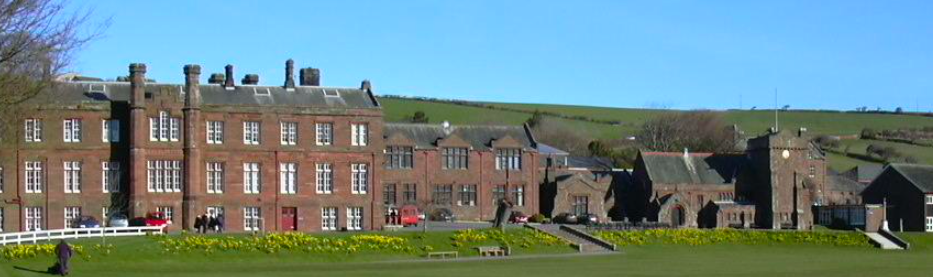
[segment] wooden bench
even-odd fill
[[[483,257],[509,256],[511,253],[510,249],[506,247],[494,246],[482,246],[480,247],[476,247],[480,256]]]
[[[427,254],[427,258],[431,259],[432,258],[440,258],[444,259],[453,257],[454,258],[458,258],[459,255],[457,251],[444,251],[442,252],[430,252]]]

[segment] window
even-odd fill
[[[102,189],[104,193],[120,192],[120,162],[102,162]]]
[[[366,194],[368,191],[368,164],[351,164],[351,169],[352,173],[351,177],[352,191],[353,194]]]
[[[244,180],[244,193],[251,194],[256,194],[260,193],[261,185],[261,178],[260,167],[259,163],[244,163],[243,168],[244,168],[244,172],[243,176]]]
[[[180,134],[180,119],[175,117],[171,117],[167,111],[160,111],[158,117],[150,117],[150,141],[170,141],[174,142],[179,140]]]
[[[249,145],[260,145],[260,122],[252,121],[245,121],[243,124],[244,144]]]
[[[298,137],[298,122],[281,122],[281,145],[296,145]]]
[[[63,138],[64,142],[81,142],[81,119],[65,119],[63,123]]]
[[[435,185],[433,195],[433,200],[435,205],[451,205],[452,191],[452,185]]]
[[[280,190],[282,194],[297,194],[297,167],[296,163],[280,163]]]
[[[102,120],[102,142],[120,142],[120,121],[115,119],[110,119],[108,120]]]
[[[42,226],[43,208],[41,207],[25,207],[25,227],[26,231],[37,231],[42,230]]]
[[[81,207],[64,207],[64,228],[67,229],[81,227],[76,224],[81,216]]]
[[[208,215],[209,215],[215,218],[218,218],[224,215],[224,207],[220,206],[208,206],[206,209]]]
[[[928,232],[933,232],[933,217],[926,217],[925,231]]]
[[[497,149],[496,154],[496,168],[499,170],[521,170],[521,149]]]
[[[243,214],[244,222],[244,231],[257,231],[261,230],[261,213],[260,207],[244,207],[244,216]]]
[[[808,174],[810,178],[814,178],[816,174],[816,167],[814,165],[810,165],[809,168],[809,174]]]
[[[929,205],[933,205],[933,195],[926,195],[925,198],[925,203]]]
[[[589,214],[588,209],[589,200],[588,202],[588,196],[574,196],[573,198],[573,202],[572,209],[574,214],[577,215],[584,215]]]
[[[443,169],[468,169],[468,164],[469,148],[447,148],[443,148],[442,153]]]
[[[333,139],[333,123],[317,123],[315,128],[316,130],[316,145],[321,146],[327,146],[332,145]]]
[[[319,194],[331,194],[333,191],[333,174],[331,164],[325,163],[316,164],[316,192]]]
[[[411,169],[413,166],[413,147],[399,146],[388,146],[385,151],[386,165],[386,169]]]
[[[173,220],[174,208],[170,206],[160,206],[156,208],[157,213],[158,213],[162,214],[163,218],[169,222],[170,224]]]
[[[224,189],[224,163],[218,162],[207,162],[207,193],[218,194],[223,193]]]
[[[181,192],[182,181],[181,166],[181,161],[169,161],[158,160],[154,161],[147,161],[148,185],[148,192]]]
[[[26,178],[25,182],[26,189],[26,193],[42,193],[43,187],[43,183],[42,179],[44,174],[43,171],[43,166],[42,162],[36,162],[38,161],[30,162],[26,161],[25,164],[25,172]]]
[[[383,197],[384,205],[388,205],[387,206],[391,205],[393,206],[397,204],[396,184],[385,184],[383,191]]]
[[[363,207],[347,207],[347,230],[362,230],[363,214]]]
[[[207,144],[223,144],[224,136],[223,134],[224,130],[224,122],[220,121],[208,121],[206,126],[207,130]]]
[[[459,191],[459,199],[457,202],[457,206],[475,206],[477,197],[477,185],[461,185]]]
[[[727,202],[729,201],[733,201],[733,194],[728,192],[724,192],[719,194],[719,201],[723,201]]]
[[[337,207],[322,207],[322,230],[337,230]]]
[[[504,200],[506,196],[506,186],[504,185],[496,185],[493,189],[492,193],[493,195],[493,203],[499,203],[499,201]]]
[[[514,203],[512,203],[516,206],[523,206],[525,205],[524,186],[517,186],[513,188],[513,195]]]
[[[364,124],[351,124],[351,146],[366,146],[368,143],[368,124],[362,123]]]
[[[42,123],[40,119],[25,119],[25,142],[42,142]]]
[[[65,193],[80,193],[81,173],[81,162],[67,161],[63,163],[64,173],[63,171],[64,179],[64,189]]]
[[[405,184],[404,186],[403,199],[404,203],[407,204],[417,204],[417,185],[415,184]]]

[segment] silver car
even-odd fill
[[[111,215],[109,218],[108,227],[128,227],[129,223],[128,218],[124,215],[119,214],[115,215]]]

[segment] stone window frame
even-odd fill
[[[293,146],[298,144],[298,140],[299,126],[298,122],[292,121],[280,121],[280,141],[281,145],[289,146]]]
[[[350,206],[352,207],[347,207],[347,211],[346,215],[347,221],[347,230],[356,231],[363,229],[363,207],[355,206]]]
[[[63,161],[63,179],[64,193],[69,194],[76,193],[80,193],[81,191],[82,168],[83,164],[79,161]]]
[[[25,132],[25,138],[24,138],[26,142],[42,142],[42,120],[37,118],[29,118],[25,120],[24,124]]]
[[[243,121],[243,141],[244,145],[261,145],[261,121]]]
[[[279,164],[280,180],[280,194],[298,194],[298,164],[293,162],[285,162]]]
[[[315,182],[316,186],[315,190],[317,194],[332,194],[334,191],[334,180],[333,163],[315,163]]]
[[[477,206],[478,186],[475,184],[467,184],[465,185],[460,185],[458,191],[458,195],[457,206]]]
[[[387,206],[394,206],[398,204],[397,184],[393,183],[383,184],[383,204]]]
[[[82,207],[78,206],[65,206],[64,209],[64,214],[63,218],[64,224],[64,229],[80,228],[80,226],[75,226],[74,223],[81,218],[82,214]]]
[[[262,187],[262,165],[258,162],[243,162],[243,189],[244,194],[257,194],[261,193]]]
[[[109,143],[113,143],[120,142],[120,119],[102,119],[102,125],[101,132],[102,142]]]
[[[443,206],[451,206],[453,203],[453,184],[438,184],[434,186],[432,197],[432,201],[434,205]]]
[[[158,117],[149,117],[150,131],[150,141],[157,142],[177,142],[180,138],[180,118],[176,117],[172,117],[168,111],[159,111]]]
[[[470,149],[467,147],[444,147],[441,152],[442,159],[442,169],[449,170],[465,170],[469,169],[469,161]]]
[[[63,120],[63,126],[62,124],[63,134],[63,142],[70,143],[76,143],[81,142],[82,136],[82,120],[79,118],[68,118]]]
[[[42,219],[44,215],[44,211],[43,207],[39,206],[30,206],[24,208],[24,227],[25,231],[39,231],[43,230],[43,223]]]
[[[358,146],[360,147],[369,145],[369,123],[351,123],[351,146]]]
[[[25,181],[25,193],[42,193],[44,188],[43,177],[44,179],[44,166],[43,162],[39,161],[25,161]]]
[[[206,126],[206,140],[207,144],[224,144],[224,121],[207,121]]]
[[[523,153],[521,148],[497,148],[496,151],[496,170],[522,170],[522,157]]]
[[[243,208],[243,220],[244,222],[243,227],[244,231],[258,231],[262,230],[263,221],[262,216],[261,207],[253,206],[248,206]]]
[[[338,229],[339,215],[337,211],[337,207],[321,207],[321,231],[334,231]]]
[[[315,144],[318,146],[328,146],[333,145],[334,140],[333,134],[334,126],[333,122],[319,122],[315,124]]]
[[[412,169],[414,166],[414,147],[410,146],[402,146],[393,145],[385,147],[387,148],[384,150],[385,160],[385,169]]]
[[[225,162],[206,162],[206,192],[209,194],[223,194],[225,187]]]
[[[102,192],[107,193],[115,193],[120,192],[120,186],[121,166],[119,162],[115,161],[101,161],[101,171],[102,173],[101,178]]]
[[[166,193],[181,192],[183,184],[182,167],[182,162],[178,160],[147,160],[147,191],[157,193]]]
[[[367,194],[369,190],[369,165],[366,163],[351,163],[351,194]]]

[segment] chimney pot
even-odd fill
[[[259,75],[255,74],[246,74],[241,81],[243,85],[258,85],[259,81]]]
[[[301,86],[320,86],[320,82],[321,74],[319,69],[315,68],[309,68],[304,68],[299,71],[300,75],[299,77]]]
[[[295,85],[294,76],[294,62],[291,58],[286,61],[285,81],[284,86],[287,89],[294,89]]]
[[[228,89],[232,89],[235,85],[233,67],[234,66],[229,64],[225,66],[225,78],[224,87]]]
[[[211,74],[208,80],[208,83],[211,84],[223,84],[225,79],[225,78],[224,74],[220,73],[215,73]]]

